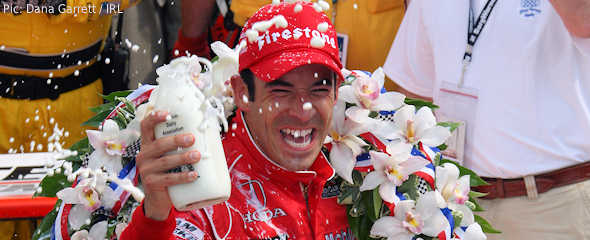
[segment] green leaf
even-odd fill
[[[360,172],[356,170],[353,170],[352,174],[352,178],[355,186],[361,186],[363,181],[363,178]]]
[[[440,107],[436,105],[431,102],[418,99],[410,98],[406,97],[404,101],[404,102],[409,105],[413,105],[417,108],[415,109],[419,109],[424,106],[431,108],[433,110],[438,108]]]
[[[469,175],[470,177],[470,186],[472,187],[476,186],[489,185],[486,181],[479,177],[476,173],[469,169],[464,167],[457,163],[451,160],[447,159],[441,159],[441,160],[440,164],[449,163],[454,164],[458,168],[460,172],[460,176]]]
[[[442,144],[436,147],[441,151],[443,151],[447,149],[449,147],[447,145],[443,143],[444,144]]]
[[[219,60],[219,56],[216,56],[212,58],[210,62],[213,63]]]
[[[476,222],[481,226],[484,233],[502,233],[502,232],[492,227],[490,223],[488,222],[482,217],[478,215],[474,215],[475,219],[475,223]]]
[[[105,95],[100,94],[101,97],[109,102],[111,102],[115,101],[115,97],[125,97],[129,95],[134,90],[125,90],[123,91],[119,91],[113,92],[108,95],[105,96]]]
[[[86,137],[82,139],[73,144],[68,148],[73,151],[82,152],[91,150],[91,149],[88,138]]]
[[[115,233],[116,225],[119,223],[116,220],[112,219],[108,221],[106,239],[111,239],[113,235],[117,235]]]
[[[83,123],[80,125],[85,126],[98,127],[107,116],[109,115],[110,111],[104,111],[99,113]]]
[[[477,198],[483,197],[488,195],[488,193],[483,193],[475,191],[470,191],[469,194],[470,197]]]
[[[454,224],[453,229],[458,228],[456,227],[460,227],[462,219],[463,219],[463,215],[462,214],[458,214],[461,212],[453,211],[452,210],[452,215]]]
[[[341,190],[339,195],[338,196],[338,203],[342,205],[345,205],[352,204],[354,197],[356,200],[358,193],[358,187],[355,187],[351,185],[344,181],[341,183],[340,190]]]
[[[413,200],[417,200],[418,198],[417,186],[418,182],[418,177],[415,175],[410,175],[408,179],[399,186],[398,191],[404,194],[407,194],[409,198]]]
[[[481,212],[486,210],[478,203],[476,198],[475,198],[470,195],[469,198],[469,202],[473,203],[475,205],[475,209],[471,210],[474,212]]]
[[[110,102],[97,106],[88,108],[93,112],[96,113],[99,113],[105,111],[111,111],[115,108],[116,104],[116,102]]]
[[[370,111],[369,116],[370,118],[374,118],[378,117],[379,113],[375,111]]]
[[[350,214],[348,213],[351,211],[352,207],[350,204],[346,209],[349,226],[350,226],[351,230],[357,239],[360,239],[360,231],[361,227],[360,222],[360,217],[354,217]]]
[[[456,128],[457,128],[462,124],[458,122],[438,122],[437,125],[440,126],[446,127],[450,128],[451,133],[452,132],[456,130]]]
[[[383,205],[382,202],[383,202],[378,190],[378,188],[377,188],[372,191],[373,193],[372,200],[373,198],[373,203],[374,211],[376,218],[377,219],[381,217],[380,212],[381,214],[381,209]]]
[[[43,219],[40,224],[34,232],[33,236],[32,237],[33,240],[50,240],[51,238],[51,229],[56,219],[58,213],[58,209],[61,204],[61,200],[58,199],[54,207]]]
[[[440,152],[436,154],[434,161],[434,166],[439,166],[441,165],[442,155]]]
[[[361,193],[362,203],[363,203],[366,210],[366,212],[369,218],[373,222],[377,220],[379,213],[379,212],[375,210],[375,203],[373,200],[373,191],[364,191],[362,192]],[[380,206],[380,203],[378,203],[378,206]]]
[[[47,175],[48,176],[44,177],[40,184],[41,189],[43,190],[39,193],[35,192],[34,196],[52,197],[56,197],[56,193],[64,188],[71,187],[73,183],[68,181],[66,176],[62,173],[59,174],[55,173],[55,174],[51,176]]]

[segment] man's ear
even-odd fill
[[[238,75],[233,75],[230,80],[233,91],[234,104],[243,111],[248,112],[249,110],[249,94],[248,89],[243,79]]]

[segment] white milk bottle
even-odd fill
[[[155,126],[155,137],[158,138],[188,133],[193,133],[195,141],[192,146],[176,150],[166,154],[177,154],[197,149],[201,154],[201,159],[198,163],[186,165],[170,170],[174,172],[189,171],[196,171],[200,177],[193,182],[167,187],[172,202],[176,209],[183,211],[201,208],[225,201],[230,197],[231,187],[229,174],[220,137],[219,117],[211,112],[211,104],[206,100],[205,95],[201,92],[196,83],[202,83],[207,79],[201,72],[199,60],[211,68],[211,64],[207,60],[194,56],[192,57],[181,57],[174,60],[169,64],[157,69],[159,87],[153,92],[154,110],[163,110],[169,113],[167,121]]]

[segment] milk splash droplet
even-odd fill
[[[258,37],[259,36],[258,31],[252,30],[253,29],[249,29],[246,31],[246,35],[248,39],[248,42],[253,43]]]
[[[248,97],[246,95],[242,95],[242,100],[244,103],[248,103],[249,101]]]
[[[310,44],[311,46],[317,48],[323,48],[325,45],[325,40],[320,37],[315,36],[311,39]]]
[[[313,105],[312,107],[312,103],[308,102],[304,103],[302,107],[303,107],[303,109],[307,111],[308,110],[312,109]]]
[[[329,28],[329,24],[327,22],[323,22],[319,24],[318,23],[317,29],[321,32],[326,32],[328,29]]]
[[[105,58],[104,62],[106,63],[104,64],[110,64],[110,58],[106,57],[108,58]]]
[[[313,5],[312,5],[314,9],[318,12],[322,12],[323,10],[323,8],[317,3],[313,3]]]
[[[159,58],[159,55],[155,55],[153,58],[152,62],[155,64],[155,62],[156,64]]]
[[[330,9],[330,5],[326,2],[322,0],[320,0],[317,2],[320,7],[321,7],[323,11],[328,11]]]
[[[294,8],[294,12],[297,13],[301,11],[302,11],[303,8],[301,4],[296,4],[296,6]]]

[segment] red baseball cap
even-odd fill
[[[240,42],[245,41],[246,45],[239,54],[239,71],[249,68],[256,76],[266,82],[276,80],[284,74],[300,66],[308,64],[322,64],[337,73],[339,83],[344,79],[341,71],[342,65],[340,61],[336,32],[334,27],[329,19],[323,12],[319,4],[303,1],[292,3],[284,3],[266,5],[257,11],[245,24],[240,37]]]

